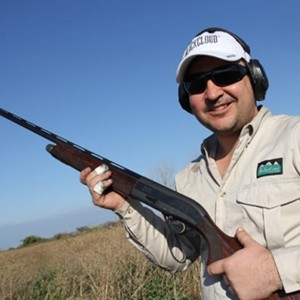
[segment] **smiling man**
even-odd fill
[[[251,57],[249,46],[239,36],[220,28],[209,28],[199,33],[187,47],[177,70],[176,78],[179,85],[179,100],[183,109],[195,116],[200,123],[212,131],[212,135],[203,141],[200,156],[176,175],[176,187],[179,192],[199,202],[206,210],[219,228],[229,235],[235,235],[242,246],[241,250],[228,257],[206,266],[208,250],[206,243],[193,229],[184,227],[180,231],[171,218],[163,219],[133,199],[125,199],[112,191],[102,192],[112,183],[110,171],[103,172],[87,169],[81,172],[81,181],[89,187],[95,205],[113,210],[123,219],[128,239],[155,264],[172,272],[183,271],[201,255],[202,299],[264,299],[279,289],[287,293],[300,291],[300,117],[274,116],[266,107],[258,106],[256,102],[264,99],[268,86],[268,80],[263,68],[259,61]],[[96,188],[101,186],[101,192]]]

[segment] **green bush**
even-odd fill
[[[46,239],[36,236],[29,236],[25,238],[22,241],[21,247],[23,247],[34,244],[42,242],[44,242]]]

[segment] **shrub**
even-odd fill
[[[21,247],[23,247],[34,244],[42,242],[44,242],[46,239],[36,236],[29,236],[25,238],[22,241]]]

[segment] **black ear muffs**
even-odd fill
[[[269,84],[267,76],[265,71],[263,67],[257,59],[251,59],[247,65],[250,74],[250,78],[252,85],[255,98],[258,101],[264,100]],[[204,30],[197,34],[195,37],[200,35],[205,32],[212,33],[216,31],[221,31],[225,32],[229,34],[236,39],[236,40],[250,56],[250,48],[244,40],[235,34],[227,30],[220,28],[216,27],[212,27]],[[181,107],[188,112],[192,113],[189,101],[189,96],[184,87],[181,83],[178,88],[178,96]]]
[[[257,101],[261,101],[265,99],[265,97],[267,90],[269,86],[269,82],[265,71],[263,67],[257,59],[251,59],[249,63],[248,62],[248,67],[250,74],[250,78],[252,85],[254,93],[255,98]]]
[[[178,88],[178,96],[181,107],[185,110],[190,113],[192,113],[192,112],[189,100],[189,96],[185,89],[183,84],[180,84]]]

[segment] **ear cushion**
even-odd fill
[[[190,113],[192,113],[192,112],[189,101],[189,96],[184,87],[183,84],[180,84],[178,87],[178,96],[181,107],[185,110]]]
[[[248,66],[250,73],[250,79],[251,79],[255,97],[256,100],[260,101],[265,99],[266,92],[269,86],[269,82],[265,71],[263,67],[258,60],[254,59],[252,59],[248,65]]]

